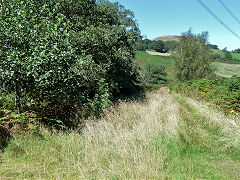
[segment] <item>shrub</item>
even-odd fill
[[[167,73],[166,75],[165,67],[160,65],[155,65],[148,63],[145,68],[146,74],[146,78],[148,83],[153,84],[162,84],[166,83],[166,79]]]
[[[192,33],[191,29],[187,32],[182,34],[176,50],[176,53],[174,54],[175,62],[175,66],[176,78],[180,81],[185,81],[193,79],[200,79],[207,76],[207,75],[212,73],[211,64],[212,57],[211,52],[209,46],[207,46],[207,41],[208,33],[206,32],[202,32],[201,34],[195,35]]]
[[[231,52],[227,51],[224,51],[224,56],[226,60],[232,60],[232,56]]]

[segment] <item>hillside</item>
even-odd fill
[[[224,57],[224,52],[221,50],[215,50],[214,48],[213,53],[214,54],[218,54],[222,57]],[[240,54],[239,53],[235,53],[231,52],[232,58],[235,59],[240,59]],[[240,65],[240,62],[239,63]]]
[[[160,40],[164,42],[169,41],[179,41],[180,36],[172,35],[168,35],[166,36],[161,36],[154,39],[152,40],[155,41]]]
[[[216,74],[223,77],[229,78],[233,76],[234,75],[239,76],[240,78],[240,64],[230,64],[217,62],[213,62],[213,65],[215,69],[215,74]]]

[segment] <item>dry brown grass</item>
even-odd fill
[[[152,51],[145,51],[149,54],[152,55],[165,56],[171,56],[171,53],[163,53]]]
[[[222,145],[221,150],[224,150],[229,148],[230,147],[236,148],[240,147],[240,120],[239,116],[231,116],[227,115],[222,112],[221,111],[195,100],[191,99],[192,98],[187,98],[187,103],[192,107],[200,114],[205,116],[208,121],[208,124],[212,127],[218,128],[218,132],[219,130],[222,134],[222,136],[220,139]]]
[[[156,93],[149,93],[147,96],[147,101],[143,103],[133,102],[121,102],[118,107],[107,113],[105,117],[98,122],[88,123],[84,132],[84,136],[87,142],[92,142],[85,146],[88,151],[88,160],[94,167],[97,174],[103,177],[110,177],[115,175],[117,176],[121,175],[121,179],[125,176],[137,178],[155,178],[163,176],[162,172],[165,153],[163,148],[156,148],[154,145],[155,138],[159,137],[163,134],[171,136],[177,136],[179,115],[179,105],[169,93],[165,90],[161,90]],[[162,145],[160,141],[158,145]],[[106,169],[102,169],[102,167],[106,167]],[[108,166],[105,165],[107,161]]]
[[[215,145],[209,144],[210,152],[206,149],[202,149],[202,144],[207,144],[210,139],[217,143],[221,142],[225,143],[223,147],[230,146],[234,148],[239,148],[239,125],[235,119],[230,117],[225,117],[221,113],[211,109],[191,99],[185,101],[197,112],[192,112],[182,105],[179,104],[174,95],[170,94],[168,89],[163,88],[154,92],[147,93],[145,102],[122,102],[108,110],[102,118],[97,120],[93,119],[89,120],[81,134],[74,132],[67,134],[50,134],[46,131],[43,138],[17,139],[13,141],[7,149],[3,157],[3,162],[0,166],[0,174],[6,178],[26,178],[31,179],[35,178],[46,179],[109,179],[113,178],[126,179],[165,179],[163,178],[183,179],[232,177],[230,172],[228,177],[221,173],[218,167],[222,168],[223,164],[212,162],[216,155],[213,155]],[[224,135],[213,135],[208,131],[217,126]],[[201,119],[196,118],[194,113],[200,113],[204,115],[204,128],[201,124]],[[234,171],[239,170],[234,167]],[[184,137],[188,138],[183,141]]]

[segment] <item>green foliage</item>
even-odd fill
[[[151,41],[151,43],[149,45],[149,49],[154,50],[158,52],[165,52],[164,49],[164,42],[160,40],[156,41]]]
[[[109,89],[108,84],[109,83],[106,83],[104,79],[101,79],[98,83],[98,87],[96,88],[98,88],[97,92],[92,100],[90,100],[91,108],[95,114],[95,115],[99,115],[99,111],[100,113],[102,109],[106,109],[111,103],[111,95],[108,89]]]
[[[175,66],[176,78],[180,81],[184,81],[194,79],[199,79],[205,77],[212,72],[211,65],[211,61],[212,57],[210,49],[206,44],[207,40],[208,34],[207,32],[202,32],[201,34],[195,35],[192,33],[191,28],[188,32],[184,33],[183,34],[180,38],[176,52],[174,56],[175,58]]]
[[[219,49],[217,45],[212,44],[208,44],[208,45],[211,49],[215,49],[218,50]]]
[[[139,51],[145,51],[150,48],[149,47],[149,46],[151,42],[151,40],[147,39],[143,39],[145,40],[139,40],[137,43],[136,50]]]
[[[167,41],[165,42],[164,43],[164,49],[166,52],[170,52],[175,51],[175,50],[177,46],[177,41]]]
[[[15,94],[13,93],[11,94],[5,93],[1,91],[0,92],[0,107],[4,109],[7,109],[14,110],[15,106],[14,101],[15,103]]]
[[[226,60],[232,60],[233,57],[232,56],[231,52],[227,51],[224,51],[224,55]]]
[[[110,91],[115,97],[119,95],[126,94],[134,89],[137,77],[137,66],[133,61],[135,45],[136,42],[139,38],[139,30],[134,20],[134,14],[117,3],[111,3],[105,0],[97,1],[91,1],[74,0],[70,1],[64,1],[59,7],[58,11],[65,15],[71,23],[70,29],[75,31],[71,39],[72,44],[77,50],[77,54],[85,54],[90,56],[95,64],[100,67],[98,71],[102,75],[98,75],[94,84],[94,88],[102,77],[109,85]]]
[[[149,49],[159,52],[165,52],[164,47],[164,42],[160,40],[156,41],[152,41],[148,39],[143,39],[145,40],[139,40],[137,43],[136,50],[139,51],[147,51],[145,50]]]
[[[94,111],[99,111],[107,105],[111,95],[116,97],[120,95],[127,94],[136,89],[137,77],[137,64],[133,61],[135,44],[140,35],[139,30],[135,22],[133,13],[117,3],[113,3],[103,0],[96,1],[92,0],[87,1],[83,0],[48,0],[44,1],[24,0],[13,0],[0,4],[0,88],[8,94],[15,93],[16,108],[18,109],[23,106],[22,99],[28,96],[28,102],[36,102],[42,112],[50,109],[51,114],[60,115],[65,111],[77,110],[78,108],[82,109],[90,103]]]
[[[146,75],[147,82],[151,84],[162,84],[166,83],[166,78],[167,74],[165,70],[164,66],[160,65],[156,65],[148,63],[145,67]]]
[[[236,49],[232,52],[236,53],[240,53],[240,48]]]
[[[182,83],[175,85],[173,89],[174,89],[178,92],[184,93],[189,96],[194,97],[196,97],[202,100],[209,101],[222,109],[226,112],[231,113],[240,113],[240,78],[234,77],[233,77],[229,79],[220,78],[222,79],[217,79],[209,80],[205,79],[197,80],[193,80]]]

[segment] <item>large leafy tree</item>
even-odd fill
[[[194,79],[199,79],[205,77],[211,73],[212,71],[211,66],[211,62],[212,56],[210,48],[207,44],[208,33],[207,32],[203,32],[200,34],[196,35],[192,33],[191,29],[187,32],[183,33],[178,44],[175,55],[174,54],[175,60],[175,66],[176,78],[180,81],[184,81]]]
[[[135,44],[139,37],[139,30],[134,20],[134,14],[117,3],[113,3],[103,0],[96,1],[94,0],[89,1],[77,0],[65,0],[59,5],[58,11],[66,16],[66,17],[71,23],[70,28],[75,32],[72,37],[72,43],[77,50],[78,55],[84,53],[87,55],[91,55],[95,63],[105,69],[106,76],[105,74],[106,81],[111,85],[113,94],[117,95],[130,93],[134,90],[137,77],[136,65],[133,61]]]
[[[165,52],[164,49],[164,42],[160,40],[156,40],[158,41],[151,41],[150,46],[149,44],[149,49],[156,50],[154,51],[161,52]]]
[[[1,89],[7,92],[15,92],[16,96],[16,104],[19,108],[21,97],[27,95],[32,99],[41,102],[68,104],[90,104],[90,106],[99,106],[94,109],[101,109],[104,103],[108,102],[111,94],[117,95],[127,93],[135,87],[137,72],[136,64],[133,62],[135,41],[139,38],[139,31],[135,23],[133,13],[117,3],[111,3],[107,1],[83,0],[13,0],[11,1],[1,1],[0,14],[0,85]]]
[[[167,52],[175,51],[175,50],[177,46],[177,41],[168,41],[164,42],[164,50]]]

